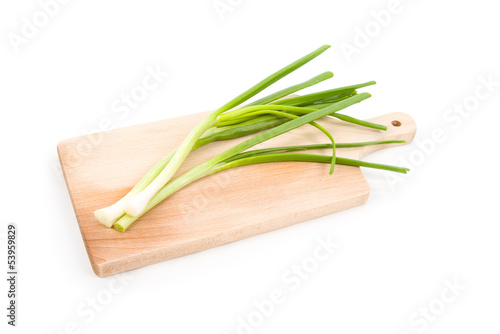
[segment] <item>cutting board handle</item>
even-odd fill
[[[368,119],[368,121],[387,126],[387,131],[376,130],[365,132],[366,136],[364,136],[363,141],[399,140],[404,140],[408,145],[413,139],[416,132],[416,123],[408,114],[400,112],[395,112],[382,115],[374,118]],[[354,150],[353,155],[357,155],[357,158],[360,159],[369,154],[375,151],[396,146],[404,145],[406,144],[389,144],[387,145],[379,145],[362,147]]]

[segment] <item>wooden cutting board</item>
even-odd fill
[[[299,162],[283,162],[241,167],[227,170],[192,183],[167,199],[142,217],[124,233],[102,226],[92,214],[95,210],[112,204],[125,195],[152,166],[180,144],[187,134],[207,113],[200,113],[64,140],[58,144],[58,154],[81,233],[93,269],[97,276],[103,277],[214,247],[363,204],[368,199],[369,187],[359,167],[337,165],[333,176],[328,176],[329,164]],[[390,113],[370,120],[388,126],[387,132],[369,129],[328,118],[317,121],[330,131],[338,143],[398,139],[411,142],[417,128],[411,117],[403,113]],[[329,142],[326,136],[315,128],[307,125],[263,143],[255,148]],[[244,138],[209,144],[191,153],[176,176],[246,139]],[[338,149],[338,156],[358,159],[373,151],[397,145],[386,145],[360,148]],[[330,149],[311,153],[331,154]]]

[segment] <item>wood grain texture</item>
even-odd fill
[[[206,112],[64,140],[58,144],[58,154],[85,246],[93,269],[97,276],[103,277],[221,245],[363,204],[368,199],[369,187],[359,167],[337,165],[334,175],[328,176],[329,165],[320,163],[284,162],[240,167],[224,171],[194,182],[168,198],[142,217],[124,233],[102,226],[93,216],[95,210],[112,204],[124,196],[152,166],[181,143],[187,134],[207,113]],[[411,117],[403,113],[391,113],[369,120],[388,126],[387,132],[369,129],[328,118],[317,121],[330,131],[338,143],[398,139],[411,142],[417,128]],[[257,146],[256,148],[329,142],[325,135],[312,126],[304,126]],[[176,176],[246,139],[244,138],[209,144],[190,154]],[[338,156],[358,159],[373,151],[397,145],[385,145],[360,148],[338,149]],[[397,127],[391,124],[395,119],[402,123]],[[329,149],[314,153],[330,154]]]

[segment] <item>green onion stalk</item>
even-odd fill
[[[361,84],[338,88],[289,99],[283,99],[284,97],[333,77],[333,72],[325,72],[301,83],[289,87],[255,101],[243,108],[226,111],[244,102],[274,82],[303,65],[329,48],[325,45],[268,77],[214,112],[204,120],[193,130],[179,147],[167,155],[159,162],[121,199],[111,206],[95,211],[96,218],[106,226],[111,227],[114,222],[124,214],[131,199],[137,200],[137,195],[149,197],[153,190],[167,183],[169,179],[178,168],[189,152],[214,141],[225,140],[237,138],[275,127],[288,121],[295,115],[301,115],[343,100],[357,94],[356,89],[375,84],[373,81]],[[366,126],[361,120],[352,119],[351,122]],[[280,102],[289,100],[291,105]],[[287,114],[276,114],[279,110]],[[332,155],[332,166],[334,166],[334,155]],[[213,123],[212,120],[214,115],[218,115]]]
[[[327,130],[315,122],[319,118],[330,116],[346,122],[378,130],[386,130],[386,126],[357,119],[337,112],[371,97],[367,92],[358,94],[357,89],[375,84],[374,81],[332,89],[295,97],[288,97],[289,95],[333,77],[333,73],[325,72],[312,78],[269,95],[240,108],[234,109],[273,83],[287,75],[316,57],[330,46],[325,45],[276,72],[216,110],[194,127],[178,148],[171,152],[160,161],[121,199],[111,206],[95,211],[96,218],[103,224],[109,227],[113,226],[120,231],[124,231],[136,220],[156,205],[181,188],[201,178],[226,169],[253,164],[286,161],[298,161],[324,163],[330,163],[330,175],[336,164],[370,167],[404,173],[407,169],[337,157],[335,149],[341,147],[354,147],[400,142],[392,141],[338,144]],[[310,124],[324,133],[330,139],[330,144],[304,145],[247,151],[251,147],[306,124]],[[192,169],[174,180],[170,180],[190,152],[212,142],[237,138],[257,133],[260,133]],[[332,152],[332,156],[298,153],[291,152],[308,150],[328,147]]]

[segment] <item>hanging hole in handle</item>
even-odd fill
[[[401,126],[401,122],[397,120],[393,120],[391,123],[394,127],[398,127]]]

